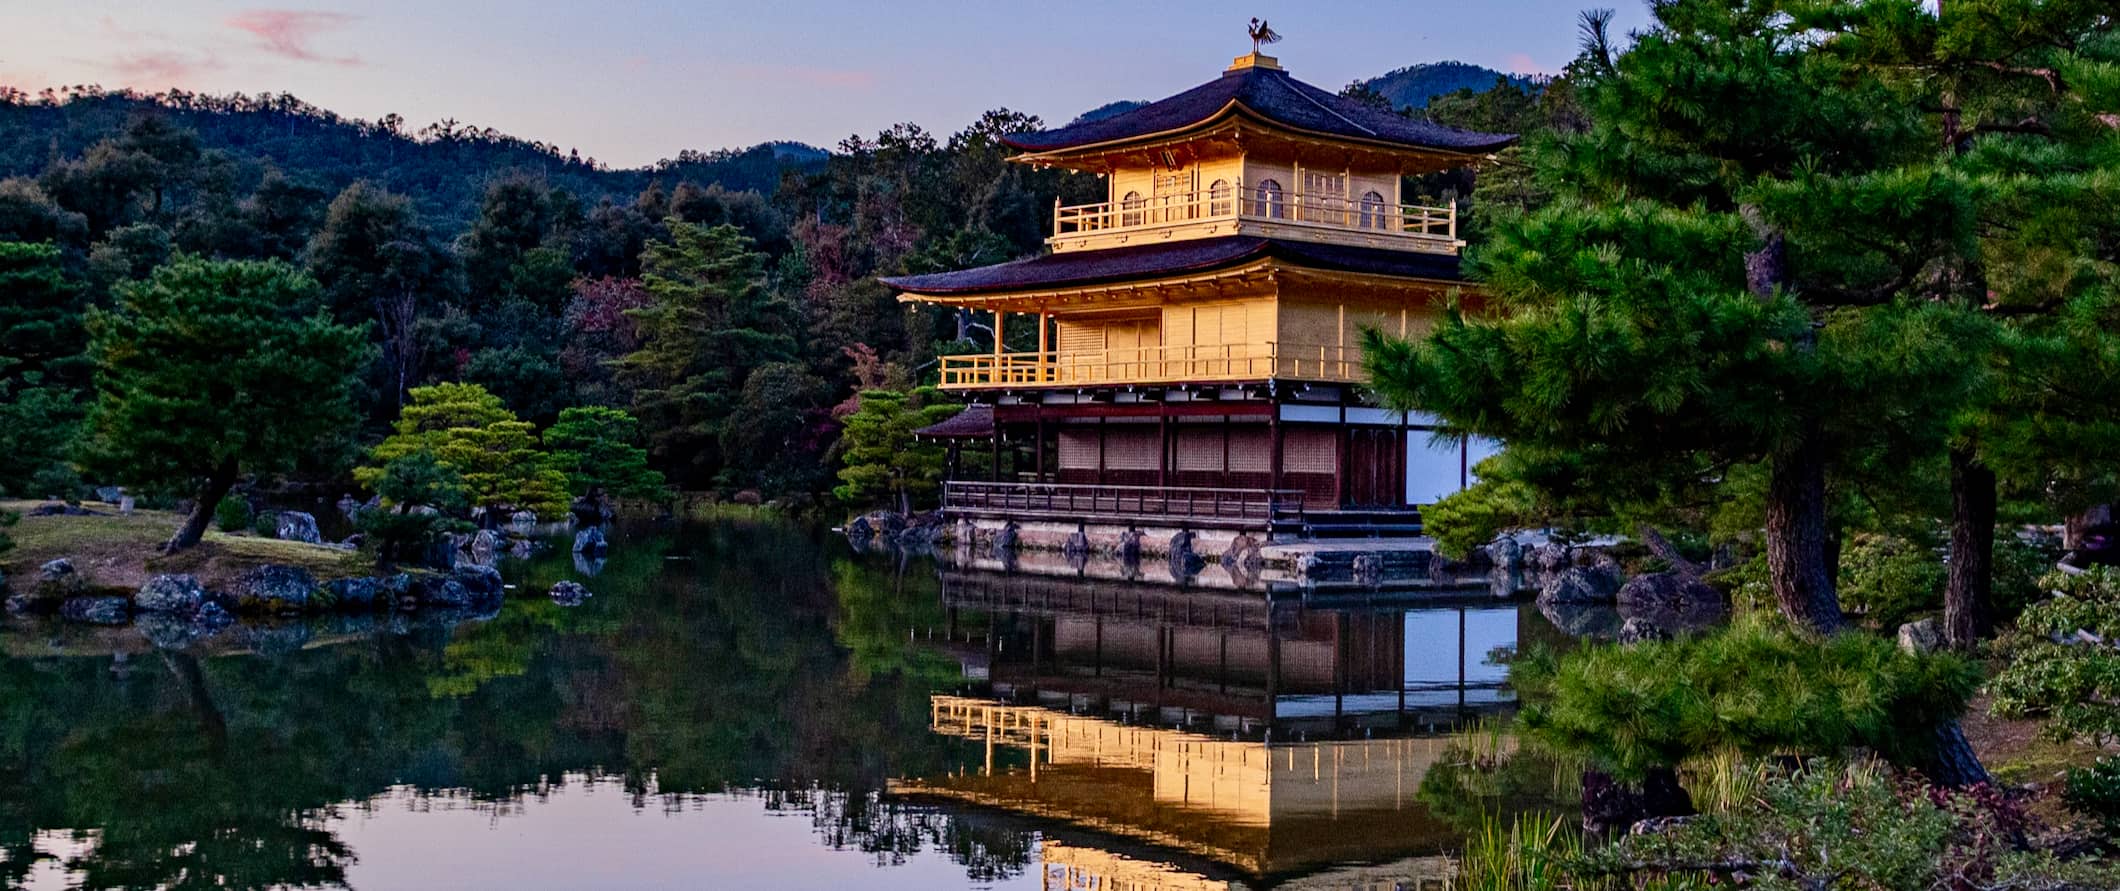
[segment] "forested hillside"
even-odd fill
[[[266,168],[294,175],[335,192],[359,180],[405,195],[431,224],[454,227],[476,217],[486,181],[498,170],[527,171],[585,201],[636,194],[652,182],[691,181],[770,193],[786,166],[814,168],[827,153],[800,143],[779,142],[710,152],[688,151],[645,168],[613,169],[566,149],[447,119],[416,128],[394,115],[373,122],[345,118],[286,94],[212,96],[180,92],[145,94],[78,88],[32,95],[0,87],[0,176],[40,176],[55,160],[78,157],[136,116],[149,112],[193,134],[201,150],[213,153],[224,168],[207,173],[251,186]]]
[[[1477,93],[1491,89],[1505,79],[1518,86],[1529,86],[1534,80],[1524,75],[1508,74],[1486,67],[1453,61],[1420,64],[1398,69],[1358,83],[1381,96],[1398,109],[1426,109],[1433,98],[1467,90]]]

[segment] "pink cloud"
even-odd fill
[[[1525,74],[1544,73],[1544,68],[1528,54],[1519,52],[1510,54],[1504,60],[1508,72]]]
[[[252,35],[266,52],[299,61],[324,62],[345,65],[360,64],[356,56],[328,56],[314,49],[311,44],[320,34],[341,28],[353,21],[354,17],[343,13],[276,9],[254,9],[234,14],[223,21],[226,26]]]

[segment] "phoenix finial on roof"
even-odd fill
[[[1271,29],[1265,20],[1255,17],[1250,20],[1248,32],[1253,42],[1253,52],[1257,53],[1262,45],[1278,42],[1282,39],[1281,35]]]

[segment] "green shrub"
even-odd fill
[[[1869,625],[1881,629],[1896,629],[1899,625],[1941,609],[1947,572],[1942,556],[1932,547],[1895,536],[1876,534],[1855,535],[1842,555],[1839,575],[1840,595],[1844,606],[1863,613]]]
[[[2104,756],[2089,768],[2073,768],[2067,774],[2062,799],[2073,811],[2101,822],[2108,836],[2120,836],[2120,757]]]
[[[276,538],[278,534],[277,521],[277,514],[273,511],[259,511],[253,517],[250,524],[251,533],[264,538]]]
[[[2088,859],[2060,862],[2050,853],[2020,850],[2016,842],[2025,827],[2023,813],[1991,787],[1949,791],[1897,779],[1874,765],[1836,768],[1819,761],[1796,773],[1772,772],[1742,806],[1723,812],[1708,812],[1662,832],[1627,836],[1572,861],[1569,871],[1582,878],[1621,876],[1653,879],[1649,887],[1671,887],[1660,882],[1690,878],[1771,891],[1809,889],[2049,888],[2054,889],[2113,888],[2120,874],[2113,864]],[[1750,879],[1732,883],[1738,872]]]
[[[2084,739],[2101,745],[2120,738],[2120,650],[2113,642],[2120,639],[2120,570],[2102,566],[2079,574],[2051,573],[2043,583],[2056,594],[2025,609],[2005,642],[2013,660],[1992,681],[1993,712],[2007,718],[2044,718],[2048,736],[2059,740]]]
[[[1913,655],[1900,651],[1892,640],[1849,632],[1821,641],[1763,620],[1742,619],[1713,634],[1625,646],[1586,646],[1560,656],[1541,650],[1513,664],[1512,680],[1524,704],[1520,722],[1528,735],[1561,751],[1580,754],[1631,780],[1653,767],[1678,766],[1695,757],[1731,753],[1757,757],[1777,754],[1834,755],[1855,747],[1870,748],[1900,763],[1927,762],[1935,727],[1959,717],[1980,679],[1972,662],[1949,654]]]
[[[217,505],[215,511],[215,521],[217,528],[226,533],[233,533],[250,529],[254,520],[253,511],[247,499],[237,494],[231,493],[223,498]]]

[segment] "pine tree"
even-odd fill
[[[97,393],[86,427],[85,460],[114,479],[142,487],[195,486],[192,512],[167,545],[175,551],[198,544],[219,502],[241,474],[290,466],[351,427],[354,374],[371,357],[362,329],[337,325],[323,314],[308,315],[319,303],[316,282],[283,262],[236,262],[183,259],[158,269],[149,280],[121,286],[115,310],[92,310],[87,320]]]
[[[704,227],[670,219],[668,240],[652,241],[644,257],[644,281],[650,304],[627,312],[636,322],[642,348],[618,361],[619,380],[634,388],[633,408],[647,435],[651,454],[665,467],[680,468],[683,483],[711,481],[725,463],[719,447],[726,424],[746,422],[731,415],[748,377],[758,366],[795,358],[793,310],[764,287],[763,255],[751,250],[751,243],[735,226]]]
[[[1557,133],[1528,147],[1530,165],[1556,199],[1542,209],[1502,214],[1467,264],[1482,283],[1489,314],[1452,314],[1418,345],[1371,337],[1371,371],[1377,387],[1393,404],[1434,413],[1458,430],[1505,440],[1524,479],[1556,501],[1630,517],[1697,511],[1746,491],[1736,485],[1758,480],[1772,588],[1786,616],[1817,633],[1839,630],[1832,490],[1941,451],[1949,423],[1978,377],[1962,356],[1982,350],[1988,329],[1969,314],[1910,295],[1939,245],[1962,251],[1970,232],[1969,183],[1936,165],[1935,139],[1916,100],[1855,62],[1825,51],[1788,13],[1809,3],[1676,1],[1655,6],[1656,23],[1624,54],[1611,55],[1598,31],[1574,72],[1592,124],[1583,134]]]
[[[898,391],[871,389],[860,394],[858,410],[846,418],[841,444],[842,467],[838,475],[842,482],[833,492],[843,502],[853,505],[892,503],[902,512],[911,512],[915,498],[934,492],[944,472],[945,456],[941,448],[916,442],[914,431],[952,415],[959,407],[934,400],[935,391],[917,391],[912,398]]]

